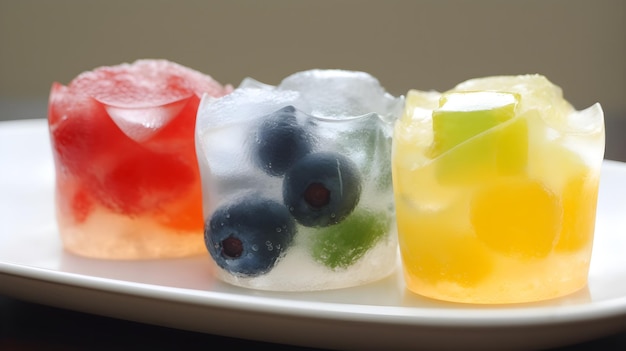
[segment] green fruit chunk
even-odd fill
[[[528,131],[527,120],[516,116],[515,108],[520,98],[516,94],[492,92],[465,92],[442,95],[441,107],[433,112],[433,125],[434,139],[431,148],[431,157],[441,156],[437,163],[437,176],[442,182],[467,183],[486,177],[497,175],[514,175],[525,171],[528,157]]]
[[[388,215],[380,213],[374,213],[366,211],[359,211],[354,213],[338,224],[320,229],[316,234],[312,248],[312,256],[319,262],[333,269],[340,268],[345,268],[353,264],[359,259],[383,237],[389,230],[390,219]]]
[[[481,91],[479,92],[466,92],[450,93],[442,95],[439,108],[432,112],[434,138],[430,156],[434,158],[467,140],[514,117],[515,113],[515,108],[519,100],[516,94]]]

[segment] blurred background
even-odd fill
[[[521,1],[475,0],[416,0],[412,1],[324,0],[305,1],[273,0],[260,1],[128,0],[89,1],[69,0],[42,1],[34,0],[0,0],[0,120],[31,118],[45,118],[48,92],[53,81],[67,83],[80,72],[104,65],[113,65],[142,58],[165,58],[206,73],[223,83],[239,84],[244,77],[249,76],[269,84],[276,84],[288,74],[312,68],[336,68],[366,71],[377,77],[390,93],[404,95],[408,89],[445,90],[466,79],[489,75],[541,73],[563,88],[566,98],[580,109],[600,101],[608,119],[626,119],[626,0],[529,0]]]
[[[410,89],[444,91],[467,79],[491,75],[542,74],[563,88],[566,98],[579,110],[599,101],[605,112],[607,129],[606,158],[626,161],[626,0],[261,0],[0,0],[0,121],[46,118],[48,93],[53,82],[67,83],[81,72],[105,65],[114,65],[142,58],[164,58],[209,74],[222,83],[237,85],[247,76],[269,84],[277,84],[291,73],[314,68],[335,68],[365,71],[377,77],[385,88],[394,95],[403,95]],[[21,307],[12,303],[8,309],[23,320],[49,323],[49,319],[25,318],[21,313],[26,309],[28,317],[43,314],[33,305]],[[94,322],[62,314],[69,319],[69,325],[86,322],[88,327],[102,324],[126,332],[126,328],[107,322]],[[52,315],[44,309],[43,316]]]

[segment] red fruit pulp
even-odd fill
[[[194,139],[195,118],[201,96],[205,93],[217,97],[227,94],[232,88],[222,86],[210,77],[182,66],[163,60],[141,60],[134,63],[102,68],[79,75],[66,87],[54,82],[51,91],[49,105],[49,123],[57,176],[57,196],[62,216],[71,216],[76,224],[84,221],[93,207],[92,200],[111,211],[130,216],[152,215],[157,222],[174,228],[202,230],[200,181],[195,152]],[[124,121],[125,115],[133,116],[134,120]],[[161,120],[157,125],[151,122],[157,119]],[[112,110],[120,116],[112,116]]]

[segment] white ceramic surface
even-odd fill
[[[136,261],[109,261],[81,258],[63,251],[58,235],[54,215],[53,192],[54,172],[46,120],[33,120],[0,122],[0,293],[30,301],[91,313],[181,329],[256,340],[322,348],[399,350],[404,349],[524,349],[562,346],[626,330],[626,163],[604,161],[593,255],[588,287],[582,291],[560,299],[520,305],[479,306],[438,302],[411,294],[405,288],[399,268],[395,274],[381,281],[361,287],[309,293],[283,293],[248,290],[227,285],[211,278],[207,256],[168,260]]]

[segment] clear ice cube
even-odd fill
[[[297,73],[286,78],[277,87],[247,78],[229,95],[216,99],[206,96],[201,100],[196,123],[196,140],[205,200],[205,219],[208,224],[214,212],[250,194],[286,208],[295,224],[295,236],[273,268],[244,275],[229,270],[235,258],[214,257],[214,241],[209,250],[218,266],[216,270],[218,277],[235,285],[270,290],[316,290],[352,286],[379,279],[391,273],[396,267],[396,247],[390,164],[392,125],[403,109],[403,98],[389,95],[375,78],[364,72],[336,70],[311,70]],[[241,222],[228,236],[240,238],[245,249],[245,234],[235,232],[247,226]],[[353,239],[354,232],[368,231],[369,223],[377,223],[378,230]],[[249,253],[238,257],[260,254],[251,247]],[[252,271],[250,262],[246,262],[246,272]],[[218,229],[211,229],[205,234],[209,237]],[[335,234],[341,237],[330,243]],[[302,193],[294,187],[304,186]],[[381,225],[389,230],[380,232]]]

